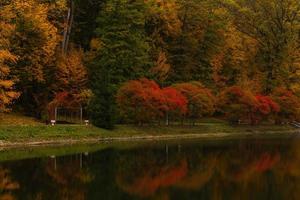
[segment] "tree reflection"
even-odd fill
[[[190,199],[192,194],[196,194],[203,196],[207,199],[228,199],[229,195],[233,199],[260,199],[269,198],[276,195],[271,190],[279,190],[278,185],[284,186],[284,182],[277,182],[280,174],[282,178],[287,174],[295,176],[296,181],[300,186],[300,150],[292,145],[290,150],[281,148],[279,144],[270,144],[263,142],[250,142],[239,146],[226,146],[226,148],[214,149],[213,148],[208,151],[202,147],[189,147],[183,148],[181,153],[170,154],[169,162],[161,162],[162,153],[153,152],[139,153],[132,156],[127,156],[119,161],[116,165],[120,166],[116,176],[116,181],[120,188],[130,194],[142,198],[150,197],[154,199],[181,199],[178,195],[174,196],[173,191],[179,190],[182,195],[186,194]],[[286,160],[289,156],[291,160]],[[282,194],[283,196],[288,194]],[[186,196],[181,198],[187,198]]]
[[[63,160],[63,162],[57,163],[57,166],[53,166],[49,160],[49,162],[45,169],[47,173],[55,183],[57,187],[58,195],[59,199],[64,199],[81,200],[85,199],[86,195],[87,184],[88,184],[93,180],[93,176],[90,174],[88,170],[84,169],[81,168],[81,161],[77,159],[73,160],[74,159],[70,160]]]
[[[145,154],[141,154],[133,156],[127,156],[120,159],[117,165],[120,166],[118,171],[116,174],[116,181],[120,188],[130,194],[135,195],[141,197],[147,197],[151,196],[156,193],[159,189],[169,187],[174,185],[184,177],[186,176],[187,172],[187,163],[186,159],[175,158],[170,162],[162,161],[161,158],[163,157],[158,157],[154,152],[149,152]],[[161,195],[165,197],[162,199],[168,199],[166,195]]]
[[[298,140],[274,141],[260,141],[243,140],[245,141],[209,145],[205,144],[181,144],[180,150],[174,145],[167,148],[162,145],[129,149],[109,149],[90,154],[88,158],[83,159],[77,155],[60,157],[56,159],[56,164],[54,158],[46,158],[4,163],[0,169],[0,199],[8,200],[21,199],[49,200],[56,199],[69,199],[76,200],[105,198],[106,199],[122,199],[127,200],[138,199],[177,200],[186,199],[190,200],[197,199],[241,199],[246,200],[259,199],[299,199],[300,193],[300,146]]]
[[[12,192],[16,190],[20,187],[18,182],[17,181],[13,181],[11,177],[10,176],[10,171],[1,167],[0,168],[0,199],[3,200],[12,200],[16,199]]]

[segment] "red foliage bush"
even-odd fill
[[[218,111],[224,114],[226,118],[230,120],[231,122],[236,123],[240,120],[247,120],[253,122],[253,114],[257,108],[257,101],[255,97],[251,92],[247,91],[245,91],[241,88],[237,86],[233,86],[226,89],[222,92],[220,94],[218,98]]]
[[[176,89],[169,87],[162,89],[163,96],[165,99],[164,106],[166,107],[162,110],[169,112],[170,111],[178,111],[183,114],[187,112],[187,99],[179,92]]]
[[[251,91],[244,90],[236,85],[232,87],[228,88],[220,94],[219,99],[219,109],[230,121],[235,122],[239,120],[243,120],[248,121],[252,124],[256,124],[263,120],[268,118],[269,116],[273,116],[280,111],[280,106],[275,102],[274,102],[272,98],[268,96],[258,95],[254,96]]]
[[[257,95],[256,98],[258,106],[257,105],[258,112],[262,114],[263,115],[268,115],[272,113],[278,113],[280,111],[280,107],[277,103],[273,101],[271,97],[267,96]]]
[[[187,98],[188,102],[188,106],[187,117],[194,120],[200,118],[204,116],[211,116],[215,111],[215,104],[216,102],[215,97],[210,90],[201,85],[200,83],[196,82],[193,82],[189,83],[185,83],[177,84],[173,86],[175,89],[179,91]]]
[[[130,81],[124,84],[119,90],[117,94],[116,100],[119,107],[120,113],[126,120],[140,123],[149,122],[156,119],[159,119],[164,116],[168,112],[177,112],[180,114],[184,114],[187,110],[186,106],[187,102],[186,98],[179,92],[171,88],[161,89],[158,84],[151,80],[143,78],[144,79]]]
[[[272,97],[275,101],[280,107],[280,110],[277,116],[277,118],[276,120],[278,123],[283,121],[298,120],[300,119],[300,98],[296,96],[293,92],[288,90],[284,88],[277,88],[273,91],[272,96]]]

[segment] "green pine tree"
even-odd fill
[[[97,19],[98,27],[96,31],[97,36],[101,42],[101,46],[97,52],[90,70],[91,74],[91,86],[95,96],[91,104],[91,116],[93,124],[99,127],[110,129],[112,128],[115,121],[116,112],[115,111],[115,94],[120,84],[128,80],[135,79],[146,76],[151,65],[149,53],[150,47],[148,43],[148,38],[145,31],[145,22],[146,18],[145,13],[147,6],[143,1],[139,0],[135,1],[119,0],[108,0],[102,11]]]

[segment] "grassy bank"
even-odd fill
[[[241,137],[261,136],[292,135],[298,132],[298,130],[288,125],[282,125],[278,126],[274,125],[265,125],[255,126],[245,125],[233,126],[223,121],[214,119],[205,119],[201,121],[195,126],[145,126],[141,127],[126,125],[118,125],[115,130],[109,131],[91,126],[69,125],[64,125],[48,126],[30,118],[25,118],[22,116],[11,114],[3,117],[0,123],[0,147],[29,145],[64,144],[106,141],[135,140],[159,140],[180,139],[201,138],[205,139],[210,138]]]

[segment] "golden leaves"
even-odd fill
[[[158,56],[158,58],[155,65],[156,66],[151,69],[151,72],[157,76],[160,81],[163,81],[167,79],[169,72],[171,68],[171,66],[168,62],[167,57],[165,52],[161,51]]]
[[[45,78],[44,71],[51,61],[53,61],[56,48],[58,44],[59,40],[57,29],[54,25],[49,22],[48,17],[48,9],[47,5],[39,3],[38,1],[34,0],[22,1],[24,0],[14,0],[11,5],[11,9],[16,15],[14,19],[16,21],[17,31],[14,35],[14,43],[13,45],[15,50],[18,54],[20,62],[26,63],[26,65],[15,69],[21,73],[28,73],[26,78],[30,81],[34,81],[43,82]]]
[[[14,30],[15,26],[9,23],[12,17],[14,16],[10,9],[9,10],[7,6],[0,8],[0,27],[1,25],[0,34],[0,112],[7,111],[7,107],[14,99],[18,98],[19,94],[19,93],[13,91],[14,80],[10,80],[6,77],[10,74],[10,69],[7,65],[7,62],[11,62],[15,63],[17,60],[17,56],[13,55],[9,50],[10,44],[10,37]]]
[[[83,51],[79,50],[71,49],[71,50],[68,54],[61,57],[57,64],[58,69],[57,70],[57,78],[61,83],[61,89],[63,89],[77,93],[86,88],[87,81],[88,77],[86,68],[83,63]]]

